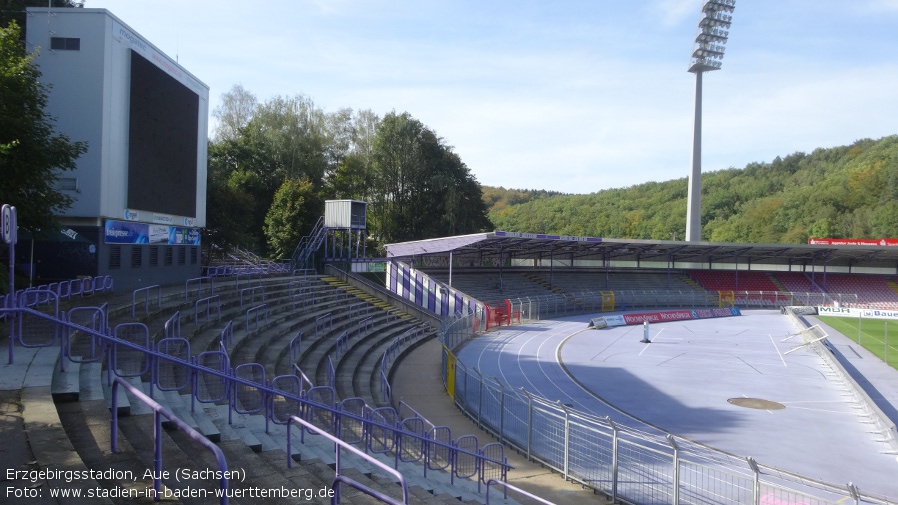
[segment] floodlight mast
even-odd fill
[[[701,142],[702,120],[702,72],[720,70],[731,23],[732,16],[735,6],[735,0],[705,0],[703,4],[688,71],[696,74],[694,131],[692,155],[692,170],[689,178],[688,191],[686,234],[685,241],[701,241]]]

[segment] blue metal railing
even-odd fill
[[[162,453],[162,423],[161,418],[165,417],[186,434],[190,439],[195,441],[211,452],[216,457],[220,478],[218,483],[221,490],[220,505],[227,505],[228,501],[228,469],[226,460],[220,448],[194,429],[182,421],[167,409],[135,387],[120,378],[115,378],[112,385],[111,396],[111,452],[118,453],[118,388],[123,387],[127,390],[136,398],[151,408],[154,413],[154,469],[153,476],[155,496],[157,500],[161,493],[161,477],[163,468]]]
[[[363,416],[343,411],[335,401],[336,395],[333,387],[324,386],[312,387],[310,381],[303,375],[300,383],[311,387],[307,391],[297,387],[293,392],[277,389],[263,379],[241,376],[232,369],[226,353],[221,351],[207,351],[185,360],[183,352],[172,353],[169,346],[177,342],[164,342],[160,347],[145,339],[145,325],[138,323],[124,323],[116,326],[115,333],[120,337],[114,337],[26,307],[0,308],[0,317],[15,319],[27,316],[46,321],[61,330],[84,332],[97,339],[104,350],[108,370],[113,370],[116,376],[109,379],[110,384],[125,384],[121,378],[145,376],[163,364],[181,368],[190,379],[165,383],[164,374],[151,373],[151,386],[163,390],[189,390],[191,394],[191,411],[195,411],[195,403],[227,402],[230,406],[229,414],[236,408],[233,401],[240,389],[262,399],[259,414],[277,423],[272,406],[275,400],[296,406],[300,411],[323,421],[317,433],[324,431],[333,432],[344,422],[356,423],[364,429],[366,450],[373,452],[398,448],[404,439],[404,451],[424,464],[424,473],[435,453],[442,465],[446,454],[451,454],[449,469],[452,478],[465,476],[467,472],[456,469],[458,462],[475,466],[478,470],[490,467],[500,469],[503,481],[510,467],[504,458],[493,460],[482,452],[468,450],[466,446],[431,438],[425,433],[411,433],[403,429],[396,413],[388,414],[387,408],[371,410]],[[119,361],[126,353],[138,363],[123,363]],[[485,474],[479,471],[469,475],[480,480]],[[419,457],[415,451],[422,451]]]
[[[190,288],[192,284],[195,285],[196,296],[200,296],[203,293],[205,289],[208,289],[210,295],[215,293],[214,277],[209,276],[205,276],[196,278],[185,280],[185,301],[189,300],[190,292]],[[208,288],[204,288],[204,284],[208,283]]]
[[[409,495],[408,486],[405,478],[402,474],[340,439],[322,431],[317,431],[317,434],[326,438],[335,444],[335,477],[331,484],[334,494],[331,503],[339,503],[341,485],[346,484],[385,503],[395,505],[408,504]],[[402,501],[397,500],[348,477],[342,473],[341,456],[343,449],[359,457],[383,471],[396,477],[402,490]],[[318,428],[307,421],[296,416],[291,416],[290,423],[296,423],[306,429],[314,431]],[[291,454],[291,432],[290,427],[288,423],[287,440],[287,453]],[[292,458],[288,458],[288,467],[292,467]]]
[[[162,297],[161,290],[161,286],[157,285],[136,289],[132,292],[131,315],[132,319],[136,317],[136,313],[137,301],[140,294],[144,294],[144,300],[143,304],[145,313],[149,313],[151,291],[156,291],[156,303],[157,309],[161,308],[161,301]]]

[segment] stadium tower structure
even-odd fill
[[[701,148],[702,126],[702,75],[705,71],[720,70],[731,23],[736,0],[704,0],[692,51],[689,71],[696,74],[695,96],[694,129],[692,153],[692,166],[689,178],[688,191],[686,233],[685,241],[701,241]]]

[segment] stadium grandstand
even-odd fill
[[[604,420],[560,409],[551,398],[530,397],[532,423],[528,445],[491,417],[520,407],[521,396],[483,381],[473,410],[469,370],[455,356],[466,343],[508,327],[582,314],[590,318],[686,308],[694,310],[812,307],[893,307],[895,296],[881,289],[892,285],[898,251],[851,247],[688,243],[491,233],[390,245],[388,258],[373,260],[336,246],[347,229],[321,226],[296,255],[307,263],[266,261],[240,251],[179,284],[149,285],[119,293],[111,276],[83,278],[20,290],[4,298],[2,313],[9,359],[3,367],[4,403],[19,414],[3,429],[23,476],[10,482],[16,496],[70,489],[107,498],[168,496],[189,503],[188,495],[212,497],[228,488],[231,497],[265,496],[279,502],[297,489],[332,490],[349,502],[431,503],[435,501],[558,503],[585,499],[575,491],[586,490],[595,502],[662,503],[690,502],[773,503],[839,503],[856,495],[859,503],[890,503],[888,496],[841,482],[831,483],[790,473],[790,469],[748,465],[737,453],[693,454],[674,432],[662,447],[656,434],[611,429]],[[406,358],[426,350],[444,379],[433,379],[472,420],[469,433],[426,415],[403,398],[414,398],[414,380],[395,383]],[[894,421],[845,371],[841,384],[850,384],[879,436],[894,447]],[[552,485],[534,485],[514,476],[527,458],[562,475]],[[819,327],[807,328],[800,313],[790,316],[798,326],[796,346],[811,348],[820,341]],[[586,455],[544,433],[568,431],[578,440],[592,432]],[[604,443],[620,435],[619,461]],[[186,480],[164,478],[166,469],[185,471]],[[602,471],[602,478],[583,471],[584,467]]]
[[[827,416],[866,434],[857,451],[873,446],[884,476],[896,475],[898,380],[874,367],[879,360],[814,320],[811,312],[898,311],[898,248],[881,246],[754,244],[660,241],[495,232],[386,245],[386,258],[373,258],[365,251],[366,203],[346,200],[329,201],[312,233],[301,240],[291,258],[271,260],[240,250],[229,251],[213,264],[202,265],[199,230],[205,226],[208,87],[105,9],[29,9],[28,47],[75,44],[81,49],[40,53],[40,62],[61,127],[89,133],[92,148],[63,182],[80,199],[60,221],[69,233],[27,244],[17,236],[14,208],[3,206],[3,242],[11,273],[8,293],[0,299],[0,325],[7,358],[0,368],[2,454],[8,471],[1,501],[9,503],[242,503],[484,503],[581,505],[585,503],[894,504],[898,491],[882,478],[823,478],[718,447],[662,426],[615,421],[622,410],[607,401],[608,415],[581,411],[568,403],[484,372],[462,355],[482,346],[492,358],[522,335],[552,343],[574,335],[547,331],[549,324],[574,324],[591,335],[614,336],[651,318],[714,319],[759,312],[790,329],[767,350],[775,361],[812,374],[839,397],[841,412]],[[809,460],[831,460],[856,469],[856,453],[832,454],[795,436]],[[628,339],[640,354],[659,340],[645,323],[644,342]],[[14,268],[25,266],[35,285],[17,286]],[[767,416],[776,403],[760,401],[753,407]],[[572,385],[602,397],[600,386]],[[811,417],[802,428],[824,424]]]

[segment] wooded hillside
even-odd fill
[[[752,163],[744,167],[702,173],[702,240],[717,242],[780,243],[806,243],[809,237],[862,238],[898,237],[898,134],[876,140],[862,139],[847,147],[819,148],[808,154],[799,152],[765,163]],[[661,240],[683,240],[685,233],[687,194],[687,181],[687,177],[663,182],[652,182],[584,195],[561,195],[538,191],[506,190],[502,188],[483,187],[484,198],[490,207],[489,217],[497,230],[530,233],[548,233],[568,235]]]

